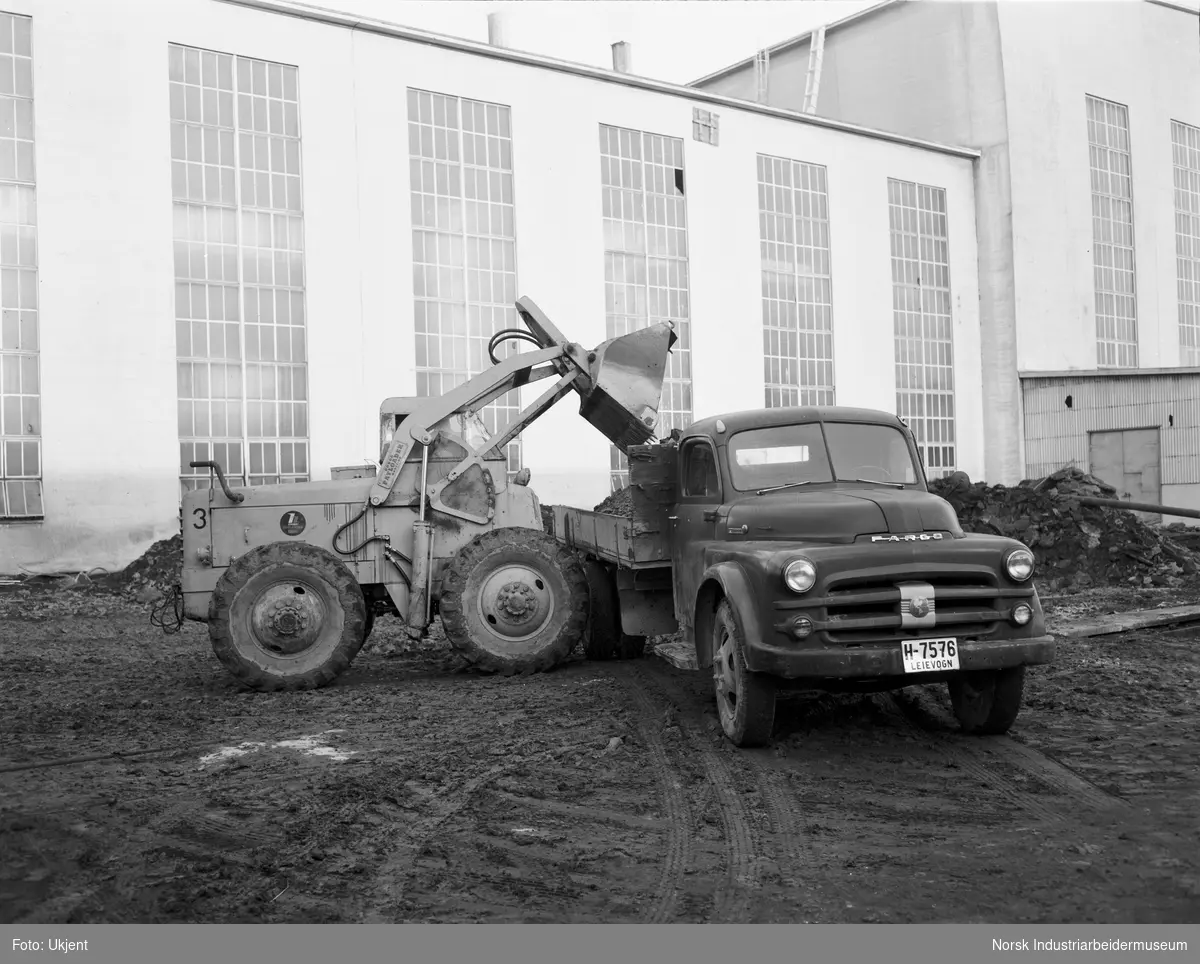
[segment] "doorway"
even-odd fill
[[[1156,427],[1089,433],[1089,471],[1093,475],[1117,489],[1117,499],[1161,505],[1161,472],[1160,429]],[[1137,516],[1148,522],[1162,522],[1161,514],[1138,512]]]

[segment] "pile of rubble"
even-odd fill
[[[633,513],[633,501],[631,489],[627,486],[612,493],[603,501],[594,507],[595,512],[619,516],[632,519]]]
[[[930,483],[931,490],[952,504],[965,531],[996,534],[1020,540],[1032,549],[1038,562],[1039,586],[1048,591],[1085,588],[1091,586],[1138,585],[1175,586],[1192,581],[1199,569],[1190,549],[1173,541],[1172,530],[1150,525],[1132,511],[1085,505],[1080,500],[1085,497],[1110,499],[1118,497],[1115,489],[1076,468],[1068,467],[1040,480],[1027,480],[1014,487],[974,484],[961,472]]]
[[[181,535],[176,535],[154,543],[144,554],[117,573],[104,580],[104,584],[116,591],[143,595],[156,593],[167,594],[180,582],[183,556]]]

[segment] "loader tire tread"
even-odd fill
[[[364,644],[367,612],[365,597],[354,575],[345,564],[324,550],[306,543],[277,542],[256,547],[234,559],[218,580],[210,599],[207,622],[211,644],[215,655],[232,676],[248,688],[262,692],[299,691],[316,689],[330,684],[349,667]],[[302,566],[316,571],[328,581],[338,596],[345,618],[342,635],[334,650],[323,664],[306,672],[284,677],[269,673],[240,656],[230,616],[235,596],[251,577],[265,569],[278,566]]]
[[[569,657],[584,637],[588,620],[588,585],[582,564],[574,552],[563,547],[544,531],[520,527],[503,527],[484,532],[460,549],[450,562],[442,583],[439,606],[443,627],[450,643],[474,669],[480,672],[507,676],[547,672]],[[508,550],[515,550],[542,564],[547,573],[558,573],[566,593],[562,603],[568,610],[553,638],[533,653],[509,656],[490,651],[474,639],[464,597],[470,575],[491,556]]]

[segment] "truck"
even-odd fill
[[[580,559],[546,533],[528,469],[509,474],[506,445],[572,391],[580,398],[579,414],[622,451],[653,438],[669,352],[678,337],[668,322],[609,339],[590,351],[568,340],[529,297],[515,301],[524,328],[500,329],[486,344],[492,365],[441,396],[388,398],[380,406],[380,463],[332,469],[330,480],[248,486],[232,484],[217,461],[201,460],[189,464],[209,470],[209,485],[186,492],[182,500],[182,617],[207,624],[216,659],[244,686],[259,690],[303,690],[330,684],[350,666],[380,616],[398,617],[409,635],[422,637],[439,615],[449,642],[479,671],[505,674],[539,672],[552,668],[572,653],[585,635],[592,601]],[[552,379],[547,389],[507,424],[490,432],[480,413],[495,399],[537,381]],[[533,348],[497,356],[501,346],[514,341]]]
[[[1019,714],[1027,666],[1052,663],[1055,653],[1035,584],[1035,557],[1029,547],[1016,540],[964,531],[950,503],[931,492],[917,439],[905,421],[888,412],[842,406],[769,408],[703,418],[666,440],[628,448],[629,514],[552,506],[554,539],[581,557],[593,600],[588,653],[592,659],[634,658],[644,651],[647,637],[677,635],[694,655],[694,666],[712,673],[714,697],[724,736],[737,747],[761,746],[772,734],[777,696],[792,689],[875,692],[944,681],[956,719],[966,733],[1003,734]]]

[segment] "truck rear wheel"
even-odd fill
[[[722,600],[715,615],[712,640],[714,686],[721,725],[727,738],[737,747],[755,747],[767,743],[773,730],[776,698],[774,681],[770,677],[748,671],[744,657],[745,643],[729,600]]]
[[[546,671],[567,658],[584,636],[588,610],[587,580],[580,560],[543,531],[509,526],[484,532],[459,550],[449,565],[438,604],[447,638],[479,671],[508,674]]]
[[[962,672],[946,682],[953,711],[964,732],[986,735],[1006,734],[1017,718],[1022,703],[1025,666],[1019,666],[992,671]]]
[[[298,542],[282,542],[258,546],[236,558],[219,578],[209,604],[209,634],[214,653],[227,670],[244,685],[262,691],[313,689],[330,683],[348,667],[363,645],[367,609],[362,591],[349,567],[321,548]]]
[[[585,654],[588,660],[599,661],[615,659],[636,659],[644,655],[645,637],[626,634],[621,627],[620,604],[614,574],[600,562],[588,559],[583,564],[587,580],[590,599],[590,612],[587,634],[585,638]]]

